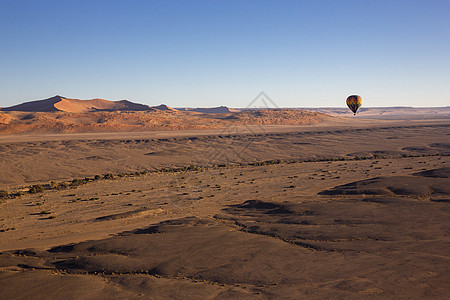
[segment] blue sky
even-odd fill
[[[46,1],[0,0],[0,106],[4,107],[26,101],[47,98],[56,94],[79,99],[103,98],[113,100],[126,99],[151,105],[163,103],[173,106],[217,106],[246,107],[260,91],[265,91],[279,107],[311,107],[344,106],[346,97],[351,94],[361,94],[365,106],[450,106],[450,1],[350,0],[271,1],[263,0],[244,0],[174,1],[170,0]]]

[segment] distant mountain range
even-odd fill
[[[98,98],[89,100],[84,100],[69,98],[58,95],[47,99],[25,102],[21,104],[3,108],[0,108],[0,111],[42,112],[58,112],[83,113],[103,111],[169,111],[178,111],[193,112],[211,114],[229,113],[242,111],[238,109],[231,109],[225,106],[214,107],[210,108],[183,108],[175,109],[163,104],[156,106],[150,106],[143,104],[136,103],[126,100],[112,101]]]
[[[1,111],[12,111],[35,112],[55,112],[57,111],[75,113],[84,113],[102,111],[155,111],[159,110],[170,111],[176,111],[175,109],[171,108],[164,104],[152,107],[147,105],[136,103],[126,100],[113,101],[102,99],[81,100],[68,98],[58,95],[47,99],[27,102],[9,107],[1,108]]]
[[[4,108],[0,108],[0,111],[43,112],[57,112],[84,113],[104,111],[114,112],[127,111],[159,111],[174,112],[178,111],[183,112],[205,114],[228,114],[237,112],[269,109],[271,108],[229,108],[225,106],[200,108],[184,107],[176,108],[172,108],[164,104],[156,106],[152,106],[136,103],[126,100],[112,101],[103,99],[79,100],[56,95],[56,96],[43,100],[31,101],[16,105]],[[358,112],[357,116],[368,118],[395,118],[399,116],[416,116],[420,115],[430,117],[450,117],[450,106],[446,107],[362,107]],[[347,107],[323,107],[321,108],[289,108],[295,110],[302,110],[323,113],[334,116],[352,116],[352,112]]]

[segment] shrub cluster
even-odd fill
[[[31,186],[28,192],[31,194],[41,193],[44,192],[44,189],[42,185],[36,184],[38,185],[35,185]]]
[[[9,193],[5,190],[0,190],[0,199],[4,199],[9,198]]]
[[[83,178],[85,179],[73,179],[70,184],[70,187],[75,187],[86,184],[87,183],[91,181],[93,179],[91,179],[87,177]]]
[[[192,165],[180,167],[166,168],[162,168],[158,170],[148,171],[140,171],[125,173],[120,173],[115,175],[110,173],[103,175],[96,175],[92,178],[85,177],[84,179],[74,179],[69,182],[63,182],[57,183],[53,181],[43,186],[38,184],[34,185],[30,187],[28,193],[33,194],[44,192],[44,190],[75,188],[86,183],[103,179],[113,179],[123,177],[135,177],[147,174],[161,172],[173,173],[191,171],[203,171],[209,169],[223,168],[235,166],[265,166],[277,164],[285,164],[309,162],[343,161],[381,159],[389,158],[389,156],[374,154],[375,155],[346,157],[324,158],[294,159],[277,159],[257,162],[253,162],[233,164],[217,164],[209,166],[202,166]],[[400,158],[438,156],[450,156],[446,153],[441,153],[439,154],[424,154],[420,155],[410,154],[402,154],[394,157],[396,158]],[[20,191],[9,193],[4,190],[0,190],[0,199],[11,198],[22,196],[24,193]],[[211,195],[212,198],[215,195]]]

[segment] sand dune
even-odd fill
[[[101,99],[83,100],[66,98],[58,95],[47,99],[28,102],[10,107],[2,108],[2,111],[13,111],[36,112],[53,112],[57,111],[73,113],[84,113],[96,111],[126,111],[130,110],[135,111],[140,111],[153,110],[149,106],[135,103],[126,100],[112,101]]]
[[[432,170],[415,174],[416,176],[410,177],[400,176],[378,177],[360,181],[336,187],[331,190],[324,191],[322,194],[331,195],[349,195],[353,194],[360,195],[369,195],[412,196],[425,197],[435,199],[439,199],[439,196],[445,196],[450,195],[449,177],[450,173],[450,168],[443,168],[436,170]]]
[[[9,115],[0,113],[0,124],[9,124],[12,118]]]
[[[165,111],[173,111],[173,112],[177,111],[177,110],[168,106],[164,104],[162,104],[158,106],[152,106],[153,110],[154,109]]]

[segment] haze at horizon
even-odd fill
[[[351,94],[361,94],[365,106],[450,106],[450,17],[450,1],[234,1],[16,1],[0,0],[0,92],[0,108],[22,102],[47,98],[58,94],[71,98],[87,99],[98,98],[113,100],[125,99],[151,105],[165,103],[171,106],[216,106],[245,107],[260,91],[264,91],[281,107],[312,107],[345,106],[345,98]]]

